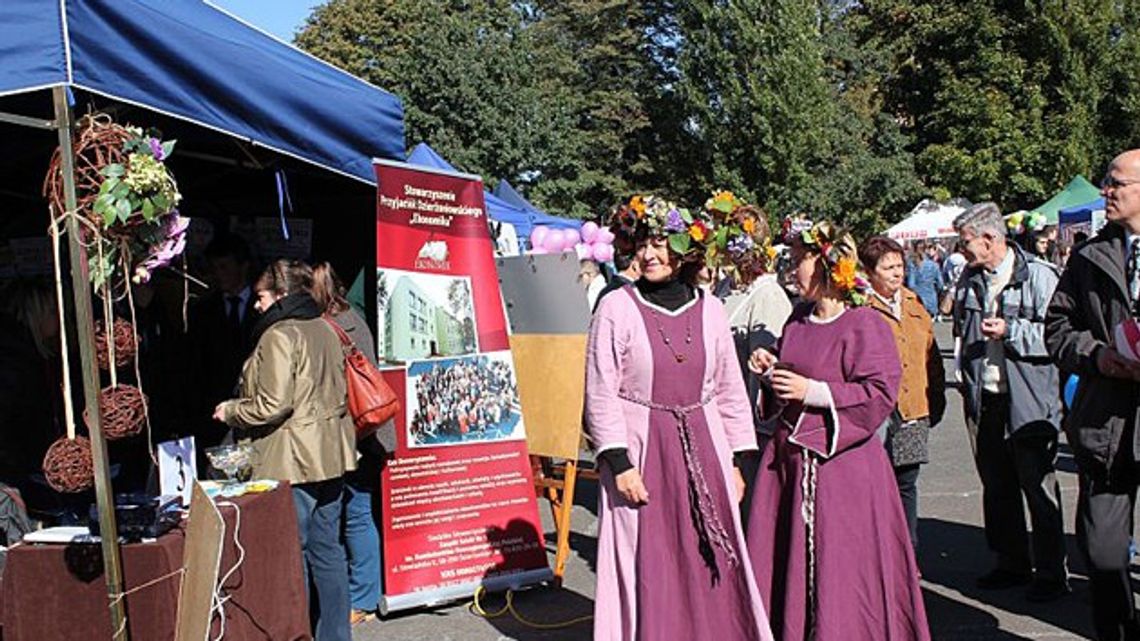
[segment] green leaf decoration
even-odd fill
[[[689,224],[692,224],[693,220],[692,214],[690,212],[687,208],[683,208],[679,210],[682,220]]]
[[[733,207],[732,202],[728,201],[720,200],[716,200],[714,203],[714,209],[727,214],[732,212]]]
[[[715,236],[715,243],[719,246],[723,246],[727,243],[728,227],[722,227],[716,231]]]
[[[101,170],[101,173],[109,178],[118,178],[124,176],[126,172],[125,168],[122,164],[116,163],[108,165]]]
[[[155,217],[155,208],[150,198],[143,200],[141,209],[144,219],[151,222]]]
[[[93,209],[96,214],[101,216],[105,227],[109,227],[115,221],[117,214],[113,204],[113,199],[108,196],[100,196],[95,202]]]
[[[125,199],[129,197],[131,190],[129,186],[124,182],[118,182],[111,190],[111,194],[117,199]]]
[[[119,221],[123,223],[126,223],[132,213],[132,209],[130,201],[124,198],[121,198],[115,201],[115,208]]]
[[[668,241],[670,249],[676,253],[683,255],[689,252],[691,245],[691,238],[687,232],[678,232],[680,233],[669,234]]]
[[[164,160],[170,157],[173,152],[177,140],[171,140],[161,144]]]

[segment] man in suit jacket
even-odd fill
[[[251,261],[249,248],[241,238],[233,235],[222,235],[215,238],[204,251],[210,268],[211,291],[190,310],[189,337],[191,370],[194,374],[193,384],[195,391],[190,417],[198,451],[221,443],[227,432],[225,426],[211,420],[211,414],[218,403],[233,397],[239,381],[242,365],[252,350],[251,332],[257,316],[254,307],[256,300],[250,283]]]

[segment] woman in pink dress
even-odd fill
[[[733,456],[756,448],[752,419],[733,342],[720,302],[692,287],[711,230],[707,223],[657,198],[636,198],[616,212],[615,229],[620,248],[635,252],[643,277],[601,300],[590,329],[587,360],[586,426],[600,463],[599,536],[594,641],[673,641],[679,639],[708,639],[718,641],[768,641],[772,638],[747,555],[737,506],[745,486]]]
[[[926,641],[930,639],[914,556],[890,461],[877,433],[894,408],[902,371],[891,330],[876,311],[863,306],[868,285],[857,273],[857,249],[851,237],[822,222],[792,239],[792,260],[800,293],[807,302],[794,309],[777,346],[779,358],[762,348],[753,353],[748,367],[766,379],[767,394],[774,394],[782,406],[772,421],[773,438],[762,454],[748,521],[749,553],[774,633],[784,641]]]

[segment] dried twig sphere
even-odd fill
[[[145,426],[147,398],[136,386],[120,385],[104,388],[99,395],[99,403],[101,418],[101,426],[103,433],[108,440],[115,440],[139,434]],[[88,409],[84,409],[84,418],[90,428]]]
[[[90,443],[85,437],[78,436],[74,439],[62,438],[53,443],[46,453],[43,463],[43,468],[48,484],[57,491],[67,493],[77,493],[92,487],[94,482],[92,457]]]
[[[115,355],[115,366],[123,367],[131,363],[137,350],[138,338],[131,324],[123,319],[116,319],[113,324],[113,336]],[[96,360],[100,368],[104,370],[109,370],[109,353],[104,323],[96,320],[95,327]]]
[[[124,164],[126,159],[123,145],[133,137],[126,127],[114,123],[107,114],[84,116],[78,123],[78,135],[73,145],[75,161],[75,179],[77,210],[81,215],[86,217],[100,229],[104,228],[103,221],[93,211],[93,206],[105,177],[99,171],[112,163]],[[58,147],[53,154],[42,191],[52,205],[56,217],[66,212],[60,154]],[[115,226],[102,232],[109,237],[128,237],[130,230]],[[128,225],[144,222],[141,217],[132,217]]]

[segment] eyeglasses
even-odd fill
[[[1100,186],[1102,189],[1111,188],[1121,188],[1133,184],[1140,183],[1140,180],[1121,180],[1107,174],[1101,181]]]

